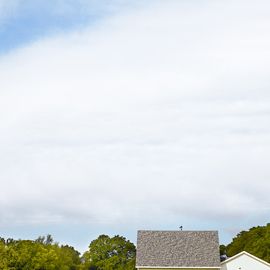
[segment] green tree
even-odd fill
[[[134,244],[127,240],[123,237],[118,235],[111,238],[107,235],[100,235],[98,238],[90,243],[88,251],[84,253],[83,258],[83,265],[82,269],[93,270],[112,270],[110,269],[119,270],[135,270],[135,261],[136,249]]]
[[[250,229],[247,231],[243,231],[238,234],[237,235],[230,244],[226,246],[226,252],[229,257],[233,256],[240,252],[245,251],[246,251],[270,263],[270,223],[269,223],[265,226],[260,226],[254,227]]]
[[[17,240],[9,239],[5,241],[3,238],[0,238],[0,269],[3,270],[71,270],[78,270],[81,263],[79,253],[73,247],[67,246],[60,246],[56,243],[54,243],[52,238],[49,234],[47,237],[39,237],[36,241],[28,240]]]
[[[63,245],[59,248],[57,248],[58,258],[60,259],[59,263],[59,267],[61,267],[57,269],[68,270],[74,270],[79,269],[79,267],[81,263],[80,257],[80,253],[73,248],[73,247],[66,245],[63,246]]]
[[[8,264],[6,250],[6,245],[5,240],[4,238],[0,238],[0,269],[4,270],[8,270]]]
[[[226,246],[224,245],[220,245],[220,255],[225,255],[226,253]]]

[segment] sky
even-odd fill
[[[182,225],[185,230],[218,230],[221,243],[228,244],[238,232],[269,222],[270,202],[269,192],[270,188],[270,76],[270,3],[266,0],[251,1],[233,0],[223,1],[201,0],[98,1],[72,0],[68,1],[0,0],[0,233],[2,237],[35,239],[40,235],[52,234],[56,241],[72,245],[82,252],[86,250],[89,243],[100,234],[122,235],[135,242],[137,229],[176,230]]]

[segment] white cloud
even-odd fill
[[[192,218],[233,220],[246,215],[263,217],[269,210],[269,181],[270,173],[268,162],[270,155],[270,104],[269,85],[270,51],[268,30],[270,26],[269,12],[270,6],[267,1],[261,1],[261,5],[248,1],[219,2],[205,1],[200,3],[166,1],[126,14],[119,14],[93,29],[87,29],[56,38],[43,40],[0,58],[0,135],[1,149],[0,156],[1,168],[0,212],[2,225],[12,222],[23,223],[65,222],[118,223],[123,219],[142,224],[167,219],[177,220],[181,215]]]

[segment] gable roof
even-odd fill
[[[246,255],[252,258],[253,259],[258,261],[270,267],[270,264],[267,262],[249,253],[245,251],[243,251],[237,254],[232,257],[229,258],[222,262],[221,261],[221,265],[223,265],[243,255]]]
[[[138,231],[137,240],[137,244],[136,267],[215,267],[219,268],[220,266],[219,244],[218,233],[217,231]]]

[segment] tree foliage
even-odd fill
[[[0,269],[3,270],[83,270],[135,270],[135,245],[121,236],[115,236],[111,238],[106,235],[102,235],[90,243],[88,251],[81,257],[78,251],[76,251],[73,247],[66,245],[60,245],[54,242],[51,235],[37,237],[37,240],[17,240],[0,238]]]
[[[225,247],[222,245],[220,249],[224,255],[224,250],[226,250],[226,254],[230,257],[235,255],[240,252],[245,251],[262,259],[270,263],[270,222],[265,226],[259,226],[251,228],[247,231],[243,231],[238,234],[237,235],[230,244]]]
[[[27,270],[31,269],[36,270],[74,270],[79,269],[80,261],[81,263],[79,253],[73,247],[67,246],[59,246],[58,244],[54,243],[52,238],[49,234],[47,237],[40,237],[34,241],[30,240],[18,240],[8,239],[6,240],[2,238],[0,240],[0,269],[5,270]]]
[[[5,239],[0,237],[0,269],[5,270],[94,270],[135,270],[135,263],[136,249],[134,244],[129,241],[124,237],[117,235],[113,237],[106,235],[101,235],[90,243],[89,248],[82,256],[72,247],[67,245],[60,245],[54,242],[51,235],[38,237],[36,240],[15,240],[11,238]],[[254,227],[247,231],[243,231],[238,234],[228,246],[220,245],[220,254],[226,254],[230,257],[242,251],[246,251],[270,263],[270,223],[265,226]]]
[[[123,237],[118,235],[111,238],[107,235],[100,235],[97,239],[91,242],[89,246],[89,250],[83,255],[83,269],[92,270],[112,270],[110,269],[119,270],[135,270],[135,259],[136,249],[134,244],[127,240]]]

